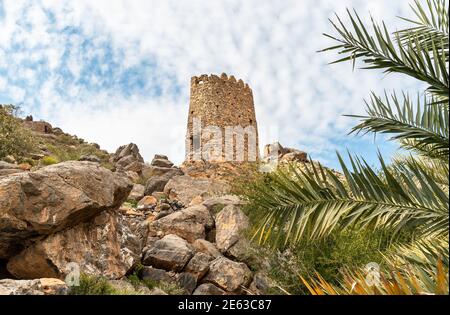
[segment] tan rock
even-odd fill
[[[138,202],[144,197],[145,187],[142,185],[138,184],[134,184],[133,187],[133,188],[128,197],[128,200],[136,202]]]
[[[174,234],[186,239],[188,242],[193,243],[196,239],[205,238],[207,229],[212,229],[214,222],[208,210],[203,205],[199,205],[186,208],[168,215],[158,220],[152,222],[149,226],[149,236],[163,235]]]
[[[218,248],[221,252],[225,252],[238,242],[242,238],[242,234],[249,226],[249,220],[247,216],[241,211],[239,207],[233,205],[229,205],[224,208],[216,217],[216,243]]]
[[[204,199],[200,196],[197,196],[193,198],[190,203],[189,206],[199,205],[202,204],[203,200]]]
[[[117,212],[107,211],[99,215],[89,222],[80,224],[74,227],[51,235],[42,240],[37,241],[19,254],[10,259],[7,265],[8,271],[17,278],[24,279],[30,279],[46,277],[63,279],[69,271],[69,263],[76,263],[80,268],[80,272],[95,275],[100,275],[112,279],[122,278],[132,266],[139,261],[143,239],[136,229],[128,224],[128,220],[118,215]]]
[[[145,196],[138,202],[137,206],[140,207],[156,206],[158,201],[154,196]]]
[[[194,255],[194,256],[185,267],[184,271],[193,274],[196,278],[197,281],[204,277],[209,270],[209,265],[210,263],[214,258],[210,255],[199,252]]]
[[[170,270],[178,272],[183,269],[194,254],[192,249],[185,240],[175,235],[167,235],[163,238],[155,242],[153,246],[144,252],[143,260],[142,261],[144,265],[166,270]]]
[[[167,184],[164,189],[164,193],[172,199],[176,199],[180,201],[185,205],[189,205],[190,203],[195,197],[200,196],[204,199],[218,195],[224,194],[230,189],[228,184],[224,181],[202,178],[194,178],[187,175],[173,177]]]
[[[0,258],[8,258],[16,254],[25,244],[28,238],[43,235],[48,235],[87,221],[104,211],[118,209],[127,197],[132,187],[132,183],[125,178],[106,169],[95,163],[70,161],[46,167],[36,171],[8,176],[0,179],[0,231]]]
[[[67,295],[69,291],[69,288],[66,283],[58,279],[48,278],[41,278],[43,279],[27,280],[20,280],[4,279],[0,280],[0,295]]]
[[[208,241],[203,239],[198,239],[194,241],[193,246],[197,252],[200,252],[211,256],[215,258],[217,258],[221,256],[221,254],[215,245]]]
[[[252,279],[252,274],[248,267],[243,263],[235,262],[224,257],[220,257],[211,262],[210,269],[208,273],[204,279],[205,282],[209,282],[229,292],[233,292],[241,288],[249,285]]]

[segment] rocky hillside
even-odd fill
[[[32,131],[38,145],[38,152],[32,152],[27,156],[13,157],[9,156],[0,162],[0,294],[89,294],[88,286],[102,286],[104,292],[115,294],[192,294],[198,295],[245,294],[266,294],[270,283],[263,274],[253,272],[245,262],[249,244],[244,235],[250,223],[241,208],[244,203],[239,197],[231,194],[230,175],[242,172],[236,165],[201,162],[176,167],[165,155],[155,155],[151,163],[145,163],[136,144],[123,145],[112,154],[102,150],[95,144],[89,144],[44,122],[33,122],[29,116],[22,124]],[[306,163],[306,154],[292,149],[284,149],[279,155],[280,160],[296,160]]]

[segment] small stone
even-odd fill
[[[203,283],[205,284],[201,284],[194,292],[193,295],[226,295],[226,292],[220,288],[212,284],[208,283]]]

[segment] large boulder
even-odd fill
[[[132,188],[132,183],[127,179],[106,169],[95,163],[70,161],[43,168],[38,171],[11,175],[0,179],[0,258],[8,258],[18,253],[29,238],[51,234],[87,221],[104,211],[117,209],[124,202]]]
[[[71,270],[71,263],[76,263],[79,267],[80,272],[95,275],[101,275],[110,279],[118,279],[124,276],[140,259],[143,243],[142,235],[138,235],[138,227],[128,225],[128,220],[119,215],[117,211],[108,211],[99,215],[89,222],[80,224],[72,228],[56,233],[36,242],[8,261],[7,268],[10,273],[19,279],[30,279],[46,277],[63,279]]]
[[[224,257],[220,257],[211,262],[210,269],[208,273],[204,279],[205,282],[211,283],[229,292],[234,292],[241,288],[249,285],[252,279],[252,274],[248,267],[243,263],[238,263]]]
[[[6,162],[4,161],[0,161],[0,177],[18,173],[21,173],[25,171],[21,169],[20,166],[15,164]]]
[[[153,246],[147,249],[144,253],[143,259],[142,261],[144,265],[151,266],[169,271],[174,271],[178,272],[182,270],[193,256],[194,253],[190,245],[183,239],[175,235],[167,235],[163,238],[155,242]]]
[[[240,208],[234,205],[229,205],[224,208],[216,217],[216,244],[219,250],[224,253],[230,249],[234,245],[243,237],[243,233],[249,226],[249,221],[248,217],[244,214]]]
[[[197,205],[186,208],[168,215],[158,220],[152,221],[149,225],[149,236],[162,236],[170,234],[174,234],[187,240],[188,242],[192,243],[197,239],[204,239],[208,230],[209,230],[213,227],[214,222],[207,208],[201,205]]]
[[[69,292],[69,288],[66,283],[58,279],[46,278],[41,279],[27,280],[20,280],[6,279],[0,280],[0,295],[67,295]]]
[[[200,196],[205,200],[211,197],[224,194],[228,192],[230,188],[228,184],[224,181],[205,178],[196,178],[186,175],[173,177],[167,184],[164,189],[164,193],[172,199],[176,199],[181,201],[185,205],[189,205],[193,198]]]

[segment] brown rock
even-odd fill
[[[194,206],[177,211],[158,220],[152,222],[149,226],[149,236],[175,234],[185,239],[192,244],[197,239],[206,237],[206,230],[212,228],[214,224],[214,222],[208,210],[202,204],[197,206]]]
[[[209,270],[209,266],[210,262],[214,259],[212,256],[199,252],[194,255],[194,256],[185,267],[184,271],[192,274],[196,277],[197,281],[204,277]]]
[[[226,193],[229,189],[229,185],[224,181],[202,178],[194,178],[187,175],[173,177],[167,184],[164,189],[165,194],[172,199],[176,199],[187,205],[191,202],[193,198],[200,196],[204,199],[218,195]]]
[[[150,248],[144,253],[143,264],[149,266],[153,266],[153,267],[166,270],[181,271],[192,257],[194,253],[188,243],[183,239],[175,235],[167,235],[160,240],[155,242],[153,247]]]
[[[157,199],[155,197],[151,196],[145,196],[137,203],[138,208],[140,207],[144,207],[156,206],[157,202]]]
[[[193,295],[226,295],[226,292],[220,288],[210,283],[203,283],[205,284],[201,284],[193,293]]]
[[[74,263],[78,264],[82,273],[100,275],[112,279],[122,278],[130,268],[139,261],[142,248],[143,236],[138,234],[137,228],[129,225],[127,220],[118,215],[117,212],[108,211],[99,215],[89,222],[80,224],[72,228],[51,235],[42,240],[37,241],[19,254],[10,259],[7,265],[8,271],[17,278],[28,279],[47,277],[63,279],[68,274],[68,263]]]
[[[211,256],[215,258],[217,258],[221,256],[221,254],[215,245],[208,241],[203,239],[198,239],[194,241],[193,246],[197,252],[200,252]]]
[[[62,281],[58,279],[48,278],[41,278],[43,279],[27,280],[18,280],[6,279],[0,280],[0,295],[67,295],[69,291],[68,286]]]
[[[252,276],[252,274],[248,267],[243,263],[234,262],[224,257],[219,257],[213,261],[210,265],[210,269],[208,273],[204,279],[205,282],[209,282],[229,292],[235,291],[250,284]]]
[[[124,178],[94,163],[88,162],[78,162],[72,161],[49,166],[36,171],[13,175],[0,179],[0,258],[8,258],[16,254],[28,238],[43,235],[48,235],[89,220],[105,210],[118,209],[127,197],[132,187],[131,182]]]
[[[225,252],[238,242],[242,238],[242,234],[249,226],[249,222],[248,218],[238,207],[233,205],[229,205],[224,208],[216,217],[216,243],[218,248],[221,252]]]
[[[142,185],[138,184],[134,184],[133,187],[133,188],[128,197],[128,200],[136,202],[138,202],[144,197],[145,187]]]

